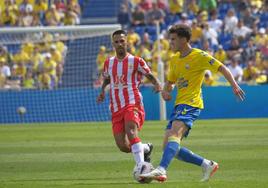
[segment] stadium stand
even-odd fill
[[[268,17],[268,8],[267,1],[217,1],[213,0],[207,1],[190,1],[176,0],[177,4],[171,4],[175,1],[161,0],[154,1],[146,0],[119,0],[115,1],[105,0],[52,0],[48,1],[44,0],[16,0],[7,0],[0,3],[1,9],[10,11],[10,16],[5,15],[5,11],[0,12],[3,16],[0,23],[2,27],[18,26],[53,25],[86,24],[119,23],[123,21],[122,26],[129,31],[133,32],[139,36],[139,41],[130,47],[132,53],[139,53],[141,45],[152,54],[147,55],[147,61],[155,68],[157,52],[152,44],[157,38],[157,30],[155,25],[148,19],[148,15],[165,16],[160,28],[161,36],[167,39],[166,32],[170,25],[176,23],[183,23],[192,25],[196,41],[193,41],[193,46],[200,48],[207,49],[209,53],[216,55],[220,47],[226,55],[224,63],[228,65],[235,59],[244,70],[249,70],[247,66],[253,67],[255,72],[254,81],[250,80],[250,76],[240,82],[262,84],[267,82],[268,62],[267,63]],[[64,54],[64,61],[62,71],[58,77],[58,88],[73,87],[81,87],[94,86],[95,79],[98,79],[96,59],[100,44],[96,46],[83,45],[84,52],[91,51],[90,56],[87,54],[82,54],[78,47],[85,43],[92,43],[94,39],[90,38],[85,40],[77,40],[65,42],[66,48],[69,52]],[[14,58],[18,56],[18,59],[23,60],[23,55],[17,55],[22,46],[16,44],[9,44],[4,47],[10,57],[7,63],[11,71],[16,63]],[[132,17],[137,8],[144,20],[141,24],[133,24]],[[160,55],[167,65],[169,55],[165,56],[163,54]],[[122,19],[121,15],[128,13],[129,19]],[[149,36],[146,40],[151,41],[149,46],[144,41],[144,36]],[[123,14],[120,14],[120,7],[126,9]],[[42,49],[40,53],[45,54],[50,51]],[[163,51],[169,54],[171,53],[168,49]],[[38,21],[33,21],[37,14]],[[112,46],[104,46],[109,50]],[[28,48],[28,56],[32,55]],[[105,38],[96,40],[110,40]],[[216,79],[221,79],[216,76],[212,76]],[[252,44],[247,42],[252,40]],[[26,72],[22,77],[26,77]]]
[[[117,21],[117,15],[120,9],[120,4],[124,1],[122,0],[118,0],[114,1],[108,0],[92,0],[88,1],[84,0],[82,6],[83,7],[82,16],[83,17],[82,24],[91,24],[110,23],[116,23]]]

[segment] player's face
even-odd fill
[[[181,50],[185,44],[186,39],[181,37],[177,37],[179,36],[175,33],[171,33],[169,36],[170,43],[170,47],[173,52],[176,52]]]
[[[124,56],[126,54],[127,50],[127,37],[123,34],[119,34],[121,35],[114,35],[112,40],[113,46],[115,49],[117,55],[120,56]]]

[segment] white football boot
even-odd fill
[[[212,177],[219,167],[218,163],[217,163],[213,161],[211,161],[210,165],[206,166],[208,167],[203,167],[202,172],[203,170],[203,179],[202,177],[201,182],[209,181],[210,177]]]
[[[161,167],[158,167],[156,168],[150,172],[149,173],[141,174],[140,177],[143,178],[151,178],[160,182],[163,182],[167,180],[166,170]]]

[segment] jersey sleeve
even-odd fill
[[[138,71],[145,75],[146,74],[150,73],[151,71],[149,67],[145,61],[141,58],[138,58]]]
[[[203,56],[202,59],[202,68],[205,70],[209,70],[213,72],[218,72],[219,67],[223,65],[220,61],[210,55],[206,53],[203,53],[202,56]]]
[[[109,78],[109,71],[108,73],[109,65],[109,59],[106,59],[104,63],[103,68],[102,76],[105,78]]]

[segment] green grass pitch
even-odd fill
[[[153,182],[150,184],[139,184],[132,179],[132,171],[134,164],[132,155],[119,152],[115,145],[112,135],[110,122],[98,123],[70,123],[48,124],[2,125],[0,125],[0,188],[40,188],[44,187],[49,188],[96,188],[110,187],[119,188],[137,188],[135,187],[167,188],[263,188],[268,187],[268,119],[236,119],[232,120],[197,120],[188,138],[183,140],[182,144],[197,153],[210,159],[217,161],[221,167],[209,182],[201,183],[199,181],[201,177],[201,168],[174,159],[168,171],[168,181],[164,183]],[[155,147],[153,153],[153,165],[156,166],[160,159],[162,152],[162,139],[166,122],[154,121],[147,121],[144,125],[143,129],[140,135],[144,142],[152,142]]]

